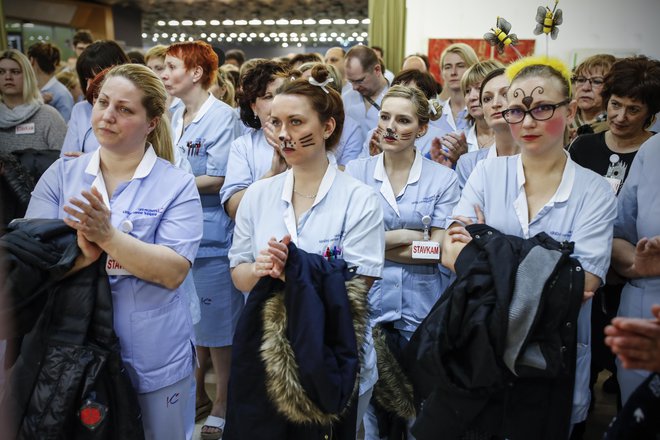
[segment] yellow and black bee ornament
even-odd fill
[[[558,0],[555,0],[555,4],[552,10],[548,7],[539,6],[537,10],[536,19],[537,24],[533,32],[535,36],[543,33],[550,36],[554,40],[556,39],[559,31],[558,26],[562,24],[563,20],[563,14],[561,9],[557,9]]]
[[[484,39],[492,46],[496,48],[500,55],[504,52],[505,48],[509,46],[516,52],[519,57],[521,57],[521,55],[515,47],[519,41],[517,35],[510,32],[512,26],[507,20],[502,17],[497,17],[496,23],[496,27],[491,29],[492,32],[488,32],[484,34]]]

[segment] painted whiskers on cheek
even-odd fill
[[[390,128],[387,128],[385,132],[384,137],[391,139],[398,140],[400,139],[400,135]]]
[[[309,147],[315,144],[312,133],[307,133],[309,134],[305,135],[299,139],[300,145],[303,147]]]
[[[399,139],[404,140],[410,140],[413,136],[413,132],[405,132],[407,133],[402,133],[399,137]]]
[[[526,95],[525,91],[521,88],[517,88],[513,93],[513,97],[516,98],[522,93],[523,96],[522,101],[523,105],[528,109],[530,109],[534,101],[534,96],[533,98],[534,92],[538,90],[538,94],[541,95],[544,93],[544,87],[538,86],[531,90],[530,95]]]

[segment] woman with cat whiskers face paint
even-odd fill
[[[378,330],[374,329],[374,338],[385,332],[392,333],[400,346],[404,346],[441,295],[447,285],[448,276],[444,279],[440,266],[440,244],[443,240],[445,219],[459,199],[460,193],[456,173],[450,169],[423,157],[414,144],[427,132],[430,112],[428,100],[418,88],[396,85],[389,89],[383,99],[376,132],[380,139],[381,154],[349,162],[345,172],[377,190],[384,215],[385,239],[385,263],[382,279],[376,281],[369,294],[372,326],[378,324]],[[411,422],[411,417],[400,408],[393,409],[372,405],[365,416],[365,439],[376,439],[387,437],[391,432],[384,432],[375,417],[378,411],[394,412]],[[392,378],[381,372],[381,352],[377,350],[379,363],[379,384]],[[380,402],[377,393],[374,400]]]

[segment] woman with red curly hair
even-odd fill
[[[201,319],[195,326],[197,348],[200,368],[196,369],[197,391],[197,406],[196,417],[201,418],[210,411],[210,415],[202,428],[202,439],[220,439],[223,430],[233,333],[244,302],[243,295],[232,286],[227,255],[231,243],[232,225],[220,202],[219,192],[224,183],[230,146],[233,141],[241,132],[237,117],[231,107],[215,98],[208,90],[216,81],[218,57],[208,43],[196,41],[173,44],[166,51],[165,68],[160,75],[169,94],[179,98],[183,103],[172,116],[172,137],[178,154],[185,157],[190,162],[202,203],[204,215],[204,229],[202,241],[192,268],[196,290],[200,299]],[[204,367],[210,355],[217,379],[215,400],[211,402],[204,388]]]

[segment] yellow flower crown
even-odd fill
[[[511,81],[524,69],[530,66],[539,65],[548,66],[559,73],[568,87],[569,96],[572,96],[572,87],[571,80],[572,72],[565,63],[558,59],[544,56],[528,56],[520,59],[510,64],[506,69],[506,74],[510,81]]]

